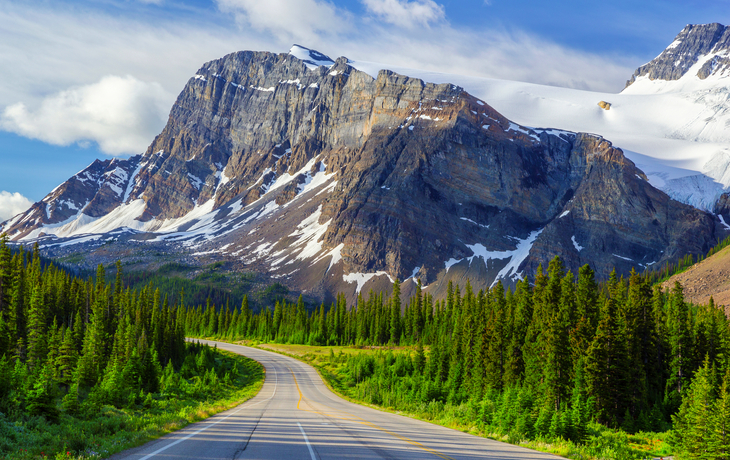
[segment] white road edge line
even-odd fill
[[[305,441],[307,445],[309,452],[311,456],[312,460],[317,460],[310,443],[304,430],[302,426],[298,421],[297,424],[299,427]]]
[[[164,451],[214,426],[232,416],[237,414],[241,411],[270,400],[275,396],[278,384],[278,373],[274,367],[275,375],[275,387],[271,397],[257,403],[245,406],[221,419],[202,428],[201,429],[163,447],[141,458],[140,460],[147,460]],[[313,460],[316,460],[313,455]]]

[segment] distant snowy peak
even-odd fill
[[[329,57],[315,50],[294,44],[290,50],[289,54],[303,61],[311,71],[321,66],[331,66],[335,64],[335,61]]]
[[[47,229],[61,227],[72,222],[85,219],[93,220],[106,215],[118,207],[124,205],[138,190],[139,182],[137,176],[139,171],[146,164],[141,155],[137,155],[124,160],[97,160],[57,187],[39,202],[34,204],[30,209],[7,222],[4,228],[12,239],[25,238],[35,238]]]
[[[724,76],[730,75],[730,28],[718,23],[698,25],[687,25],[664,51],[652,61],[638,68],[627,83],[627,87],[643,77],[653,80],[676,81],[687,75],[703,80],[713,75]]]

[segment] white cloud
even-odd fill
[[[193,22],[175,17],[114,16],[101,10],[54,7],[52,3],[0,2],[0,106],[0,128],[55,144],[95,141],[109,154],[136,153],[143,151],[162,127],[175,97],[203,63],[238,50],[286,51],[294,41],[334,57],[341,56],[439,72],[508,79],[604,91],[619,91],[636,66],[631,58],[599,55],[576,51],[525,33],[457,28],[448,24],[442,7],[430,0],[363,0],[372,15],[382,20],[361,19],[325,0],[216,0],[220,10],[202,14]],[[407,24],[430,26],[407,28]]]
[[[570,49],[526,33],[509,33],[502,31],[486,31],[458,30],[448,24],[442,24],[428,29],[403,30],[395,27],[375,27],[368,31],[370,40],[354,39],[342,40],[332,52],[332,44],[322,44],[331,47],[318,50],[331,56],[343,54],[357,60],[380,62],[397,66],[446,73],[522,81],[550,85],[609,92],[619,92],[628,77],[633,73],[635,65],[630,57],[608,57]]]
[[[146,83],[131,77],[106,76],[96,83],[65,90],[47,97],[35,108],[29,108],[23,103],[17,103],[5,108],[0,121],[1,129],[56,145],[67,145],[78,142],[96,141],[103,152],[114,155],[136,153],[142,153],[153,138],[164,126],[169,107],[174,98],[157,83]]]
[[[431,0],[362,0],[363,4],[367,7],[368,11],[386,22],[393,24],[397,26],[411,28],[417,25],[427,26],[431,23],[441,21],[445,16],[444,7]]]
[[[223,30],[220,25],[204,22],[190,23],[175,17],[129,17],[73,8],[61,3],[54,9],[55,2],[9,2],[0,0],[0,82],[0,113],[5,106],[21,102],[30,107],[38,106],[48,96],[70,88],[92,84],[109,75],[130,75],[144,82],[157,82],[170,94],[177,95],[188,80],[203,63],[243,49],[265,49],[282,50],[269,38],[260,38],[258,32],[238,33],[234,30]]]
[[[19,193],[12,193],[5,191],[0,191],[0,222],[3,222],[28,209],[34,203]]]
[[[269,31],[283,38],[302,41],[311,41],[323,36],[331,36],[349,30],[350,15],[327,1],[309,0],[269,0],[265,1],[257,0],[216,0],[221,10],[234,14],[239,22],[259,31]]]

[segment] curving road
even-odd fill
[[[201,342],[250,357],[266,367],[266,380],[259,394],[242,405],[138,447],[112,456],[113,460],[212,459],[256,459],[279,460],[360,459],[439,459],[450,460],[483,459],[558,459],[563,458],[475,436],[436,425],[350,403],[333,394],[324,384],[314,368],[298,360],[271,352],[237,345],[201,340]]]

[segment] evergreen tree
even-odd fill
[[[72,330],[68,329],[64,326],[61,334],[63,338],[56,361],[56,366],[58,370],[58,376],[59,382],[64,384],[70,387],[72,383],[73,373],[78,359],[78,355],[74,341]]]
[[[667,327],[669,351],[669,377],[666,383],[666,405],[671,409],[678,408],[681,402],[683,389],[690,376],[690,332],[688,307],[684,300],[683,287],[676,281],[670,295],[669,306],[667,317]]]
[[[29,364],[32,369],[38,369],[43,365],[47,351],[47,338],[46,334],[47,330],[47,309],[43,299],[43,286],[39,283],[33,287],[33,293],[31,298],[28,328],[28,356]]]
[[[712,374],[713,370],[709,367],[709,360],[705,360],[703,367],[699,369],[696,376],[689,387],[686,395],[683,399],[678,414],[673,417],[675,441],[680,451],[686,453],[691,458],[708,458],[709,450],[708,442],[711,438],[712,427],[711,422],[713,415],[712,411],[715,399],[714,390],[712,383],[713,378]]]
[[[728,369],[723,377],[716,400],[710,412],[710,421],[711,432],[707,444],[710,457],[720,460],[726,460],[730,459],[730,369]]]
[[[585,365],[586,375],[589,391],[594,399],[596,418],[599,422],[615,427],[625,412],[623,397],[623,391],[625,387],[625,369],[621,362],[624,355],[616,321],[616,301],[612,298],[608,298],[604,302],[596,334],[587,353]],[[609,283],[618,284],[617,280],[614,272]]]
[[[53,365],[49,362],[44,365],[33,385],[32,390],[28,393],[27,402],[27,412],[31,415],[38,415],[43,416],[52,422],[58,419],[59,413],[54,400],[55,396],[53,374]]]
[[[390,333],[390,343],[397,344],[400,336],[400,322],[401,310],[400,287],[400,281],[396,278],[393,283],[393,287],[390,305],[391,303],[390,325],[389,329]]]

